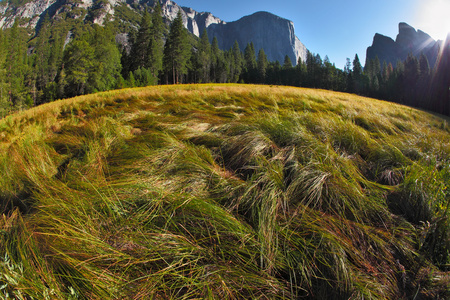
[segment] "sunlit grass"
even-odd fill
[[[6,117],[0,123],[0,294],[2,298],[32,299],[219,299],[287,299],[304,297],[314,299],[395,299],[420,297],[430,299],[449,297],[450,231],[450,129],[446,118],[394,104],[348,94],[319,90],[272,86],[207,84],[201,85],[162,86],[112,91],[50,103]]]

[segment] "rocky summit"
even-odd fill
[[[442,41],[436,41],[423,31],[416,29],[405,23],[399,23],[399,32],[395,41],[391,38],[380,34],[379,33],[375,34],[372,45],[367,48],[366,61],[369,61],[378,57],[381,63],[385,62],[394,65],[399,61],[404,61],[410,53],[419,58],[422,52],[427,58],[431,66],[434,66],[439,53],[439,50],[442,45]]]
[[[206,28],[211,41],[215,35],[219,42],[219,47],[224,50],[230,49],[236,40],[239,44],[242,51],[248,43],[253,42],[257,51],[263,47],[269,60],[282,62],[287,54],[295,65],[299,58],[305,61],[307,49],[295,34],[293,22],[266,12],[260,12],[242,18],[234,22],[226,22],[208,12],[198,12],[188,7],[182,7],[170,0],[160,0],[163,16],[167,22],[173,21],[178,13],[182,14],[184,25],[193,35],[199,36]],[[46,14],[51,18],[68,18],[80,19],[97,24],[102,25],[108,20],[120,19],[122,23],[130,20],[123,20],[124,11],[141,14],[146,9],[155,5],[155,0],[104,0],[100,1],[90,0],[30,0],[16,1],[9,0],[0,3],[0,28],[12,27],[15,21],[19,21],[20,26],[38,30]],[[120,39],[124,40],[123,35],[119,34]]]

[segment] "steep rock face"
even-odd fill
[[[183,19],[184,26],[192,33],[198,37],[202,34],[203,30],[212,24],[225,24],[225,22],[208,12],[197,12],[191,8],[185,7],[181,7],[173,1],[167,0],[160,1],[163,14],[166,19],[173,21],[176,17],[179,11],[181,12]]]
[[[140,13],[149,6],[153,7],[155,1],[160,1],[163,14],[166,20],[173,21],[180,11],[182,15],[184,26],[193,34],[199,37],[206,28],[211,41],[215,35],[219,41],[219,47],[224,50],[230,49],[237,40],[242,51],[248,43],[253,42],[257,51],[263,48],[269,60],[283,62],[285,55],[289,56],[295,65],[299,57],[304,61],[306,57],[307,50],[295,34],[293,22],[266,12],[260,12],[242,18],[238,21],[227,23],[208,12],[199,12],[187,7],[182,7],[170,0],[110,0],[105,1],[89,0],[35,0],[17,7],[7,2],[0,3],[0,28],[12,27],[16,19],[20,19],[22,26],[39,29],[39,24],[47,13],[52,18],[64,12],[71,11],[72,18],[81,18],[86,21],[102,25],[107,18],[115,19],[115,8],[120,5],[125,5],[130,9],[136,10]]]
[[[386,61],[387,63],[391,62],[394,66],[397,59],[397,45],[393,39],[377,33],[374,37],[373,41],[372,46],[367,48],[367,55],[365,59],[370,60],[378,56],[380,62]]]
[[[224,24],[212,24],[206,29],[211,40],[215,35],[219,42],[219,47],[223,49],[230,49],[236,40],[243,51],[248,42],[253,42],[256,51],[263,48],[269,60],[273,61],[277,60],[283,62],[287,54],[295,64],[300,56],[304,62],[306,59],[306,48],[295,35],[293,22],[282,18],[267,12],[259,12],[242,18],[237,21]]]
[[[435,41],[427,34],[419,30],[416,31],[413,27],[405,23],[399,23],[399,33],[397,36],[395,41],[389,37],[384,36],[380,34],[375,34],[372,45],[367,48],[366,57],[366,62],[378,56],[380,62],[386,61],[386,63],[391,63],[395,66],[397,60],[404,61],[407,57],[410,52],[415,56],[419,57],[423,53],[427,57],[431,67],[433,67],[439,54],[439,50],[442,44],[442,41]]]
[[[110,0],[110,2],[99,3],[93,0],[35,0],[17,7],[7,2],[2,8],[0,5],[0,28],[11,28],[16,20],[21,20],[21,26],[28,27],[32,29],[39,27],[39,22],[43,20],[44,16],[47,14],[52,18],[64,12],[72,11],[71,18],[79,18],[81,17],[85,19],[90,17],[87,11],[91,11],[101,9],[103,13],[100,13],[90,20],[94,23],[99,24],[103,24],[105,18],[108,14],[113,15],[114,13],[114,5],[123,0]]]
[[[16,18],[22,19],[29,18],[29,24],[33,29],[37,24],[41,14],[45,12],[50,6],[54,4],[58,0],[40,0],[38,1],[34,1],[27,3],[22,6],[16,7],[7,2],[0,6],[0,28],[7,28],[12,27]]]
[[[200,13],[190,8],[183,7],[182,9],[186,16],[185,21],[185,27],[192,33],[197,36],[199,36],[203,33],[204,29],[208,27],[213,24],[225,24],[227,23],[214,16],[208,12],[202,12]]]

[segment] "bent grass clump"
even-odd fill
[[[3,298],[32,299],[188,299],[196,298],[227,299],[286,299],[299,298],[322,299],[443,299],[449,297],[450,272],[450,137],[446,119],[402,106],[347,94],[308,89],[246,85],[184,85],[119,90],[50,103],[0,120],[0,294]]]

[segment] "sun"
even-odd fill
[[[450,19],[449,15],[450,9],[450,0],[421,0],[416,15],[416,20],[415,24],[417,28],[429,34],[433,39],[439,40],[445,40],[446,36],[450,31]]]

